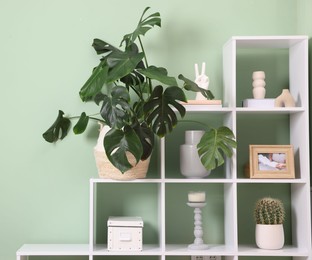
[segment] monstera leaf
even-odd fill
[[[109,54],[109,53],[114,51],[115,52],[122,52],[119,49],[108,43],[100,39],[96,38],[95,38],[92,45],[95,50],[97,54]]]
[[[139,69],[138,71],[142,74],[149,78],[154,79],[160,82],[169,86],[176,86],[178,85],[176,80],[175,77],[172,77],[168,76],[168,73],[166,69],[161,67],[151,66],[147,67],[149,68],[143,69]]]
[[[133,126],[132,127],[138,136],[142,145],[143,150],[143,154],[142,155],[141,160],[146,160],[151,154],[153,150],[154,146],[154,134],[150,128],[149,128],[145,122],[141,123],[143,124],[137,124]]]
[[[128,152],[132,154],[135,158],[137,164],[141,158],[143,152],[142,145],[139,138],[133,129],[126,125],[123,130],[116,129],[112,129],[105,135],[104,142],[104,146],[106,154],[111,163],[123,173],[133,167],[128,160],[126,153]]]
[[[82,112],[78,121],[75,126],[74,125],[73,132],[76,134],[80,134],[84,132],[88,124],[89,120],[89,115],[88,117],[84,111],[83,114]]]
[[[130,106],[129,101],[130,101],[130,97],[129,93],[126,88],[121,86],[113,87],[110,98],[108,95],[98,94],[95,99],[95,101],[98,105],[102,101],[103,103],[101,108],[100,113],[104,120],[105,120],[106,124],[113,128],[113,127],[122,128],[129,119]]]
[[[106,62],[106,60],[102,60],[98,66],[94,69],[91,75],[85,83],[80,90],[79,94],[82,101],[88,101],[93,99],[96,94],[100,92],[103,86],[106,81],[108,76],[108,72],[109,68]]]
[[[154,13],[143,19],[143,17],[146,12],[150,7],[147,7],[143,12],[138,24],[136,28],[133,32],[126,35],[123,38],[120,45],[122,45],[124,41],[125,43],[126,41],[126,45],[129,45],[133,43],[140,35],[144,36],[146,33],[148,31],[154,27],[154,26],[158,26],[161,27],[161,20],[159,12]]]
[[[152,125],[153,132],[162,137],[166,134],[172,131],[173,127],[177,125],[177,117],[173,109],[175,107],[183,118],[185,114],[185,110],[184,106],[177,102],[177,100],[186,102],[186,98],[184,92],[178,87],[174,86],[166,88],[164,92],[162,85],[157,85],[154,89],[149,100],[144,106],[144,108],[148,113],[147,120],[146,118],[147,123]]]
[[[110,68],[106,82],[107,83],[111,83],[117,80],[119,80],[133,71],[141,61],[143,59],[144,55],[142,52],[138,52],[138,49],[136,45],[132,43],[132,45],[126,48],[125,52],[113,52],[106,57],[107,61],[107,65],[108,64]]]
[[[64,115],[64,112],[60,110],[59,110],[57,118],[50,128],[45,132],[43,133],[43,137],[46,141],[51,143],[55,142],[60,139],[62,140],[67,134],[70,127],[70,120],[62,115]]]
[[[217,129],[213,128],[209,131],[204,134],[197,146],[199,155],[202,163],[207,170],[213,169],[223,164],[224,160],[222,154],[223,152],[227,157],[231,157],[233,153],[232,148],[236,148],[236,142],[232,139],[234,139],[234,135],[232,131],[228,128],[224,126]]]
[[[100,94],[104,84],[108,84],[116,81],[125,76],[129,74],[134,70],[144,57],[143,52],[139,53],[137,46],[134,44],[127,48],[125,52],[120,51],[112,49],[110,53],[106,57],[102,59],[100,63],[93,71],[91,75],[85,83],[81,89],[79,93],[82,101],[87,101],[92,100],[99,92]]]
[[[139,68],[144,68],[144,64],[143,61],[140,61],[136,67],[134,71],[133,71],[129,74],[121,78],[120,81],[124,83],[127,88],[129,89],[129,87],[135,87],[137,90],[138,88],[140,92],[143,90],[141,85],[147,82],[144,82],[145,79],[144,76],[137,72],[136,70]]]

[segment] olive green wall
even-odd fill
[[[44,142],[41,135],[55,118],[58,108],[72,114],[80,110],[82,106],[77,93],[98,60],[91,46],[92,39],[96,37],[104,39],[117,46],[122,36],[133,29],[143,9],[147,6],[152,6],[152,12],[159,11],[162,17],[162,28],[153,30],[144,41],[150,63],[166,67],[171,75],[183,74],[192,78],[194,63],[206,62],[211,88],[217,98],[222,98],[222,46],[232,35],[278,35],[307,34],[312,37],[310,16],[307,11],[311,9],[311,0],[217,0],[195,0],[191,1],[169,0],[117,0],[113,1],[99,0],[26,0],[2,0],[0,11],[0,51],[1,123],[0,146],[1,152],[0,175],[0,259],[15,260],[15,252],[23,243],[88,243],[88,179],[97,175],[92,152],[96,133],[94,125],[85,135],[78,137],[72,135],[61,143],[50,145]],[[84,105],[84,110],[92,111],[90,107]],[[140,203],[144,203],[144,198],[139,198]]]

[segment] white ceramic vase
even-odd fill
[[[256,224],[255,237],[257,246],[262,249],[266,249],[271,250],[281,249],[284,245],[284,233],[283,224],[270,225],[260,224]]]
[[[197,149],[197,145],[204,134],[205,133],[204,131],[196,130],[185,131],[185,144],[181,145],[180,148],[180,170],[182,175],[188,178],[203,178],[209,175],[211,171],[207,171],[201,162],[198,153]]]
[[[253,90],[253,95],[254,99],[264,99],[265,97],[266,92],[265,85],[266,85],[265,80],[265,75],[264,71],[256,71],[252,73],[253,84],[252,82]]]

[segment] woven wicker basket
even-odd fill
[[[140,179],[145,178],[148,170],[150,159],[149,157],[147,160],[141,161],[136,165],[135,164],[135,159],[133,155],[129,153],[127,156],[130,163],[135,166],[131,169],[125,172],[126,173],[121,173],[118,169],[114,167],[108,159],[104,151],[99,151],[95,149],[94,148],[94,153],[96,164],[98,171],[99,177],[104,179],[123,180],[129,180]]]

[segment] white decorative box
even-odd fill
[[[142,251],[142,245],[143,221],[141,217],[109,217],[107,222],[108,230],[108,235],[107,242],[109,251]]]
[[[265,99],[247,99],[243,100],[243,107],[263,108],[274,108],[275,106],[275,99],[273,98],[267,98]]]

